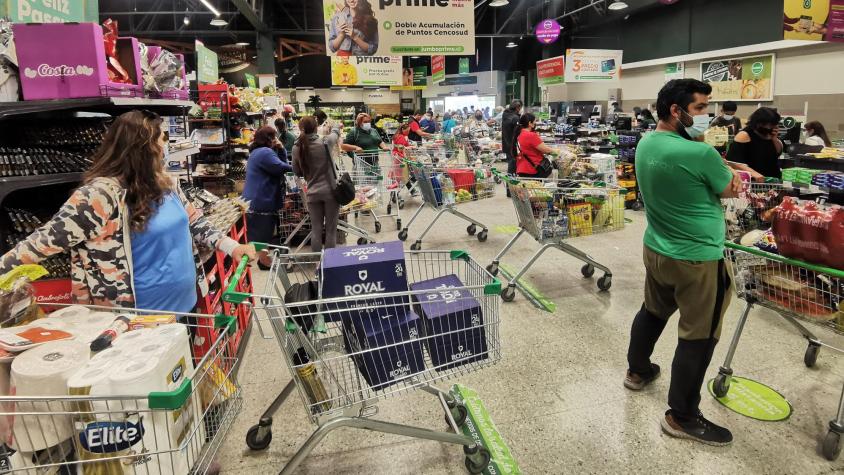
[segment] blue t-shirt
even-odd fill
[[[456,121],[453,119],[448,119],[444,121],[443,120],[443,124],[442,129],[445,134],[451,133],[452,129],[456,126]]]
[[[191,312],[196,304],[196,273],[188,215],[176,193],[169,193],[149,220],[144,231],[131,233],[131,242],[134,290],[137,308],[161,311]]]

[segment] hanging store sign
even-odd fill
[[[535,28],[535,34],[538,41],[543,44],[550,44],[556,42],[560,36],[561,30],[560,24],[555,19],[547,19],[538,23]]]
[[[666,63],[665,70],[665,82],[677,79],[683,79],[685,76],[685,67],[684,62]]]
[[[614,82],[620,80],[622,57],[623,51],[617,50],[573,49],[568,49],[566,55],[565,81],[569,83],[576,82]]]
[[[470,76],[459,76],[447,77],[438,85],[443,86],[468,85],[473,84],[477,84],[477,76],[472,75]]]
[[[561,84],[565,82],[565,56],[560,56],[539,61],[536,63],[537,67],[537,71],[538,85],[541,87],[557,84]]]
[[[92,21],[90,17],[91,12],[97,12],[97,0],[5,0],[0,7],[0,17],[9,17],[14,23],[56,23],[96,21],[96,15]]]
[[[391,86],[391,90],[395,91],[402,90],[422,90],[427,88],[427,66],[418,66],[413,68],[405,68],[402,72],[402,80],[400,86]]]
[[[436,84],[441,81],[445,78],[445,56],[441,55],[431,56],[432,72],[432,83]]]
[[[332,84],[338,86],[396,86],[402,84],[402,61],[400,56],[375,56],[371,57],[363,56],[349,57],[337,56],[331,58],[331,66]]]
[[[209,84],[216,83],[219,78],[219,62],[218,55],[213,51],[205,47],[203,43],[196,41],[195,45],[197,60],[197,76],[199,84]]]
[[[783,27],[784,39],[815,41],[844,42],[844,0],[784,0]]]
[[[353,56],[392,55],[404,56],[440,54],[445,55],[463,55],[475,51],[475,20],[474,3],[467,0],[358,0],[353,8],[343,0],[323,0],[324,23],[327,55]]]
[[[701,62],[700,71],[700,79],[713,87],[711,101],[721,102],[729,100],[736,101],[773,101],[773,89],[775,58],[773,54],[759,56],[730,58]]]
[[[251,74],[245,73],[244,76],[247,83],[247,86],[251,88],[257,88],[257,83],[256,78],[255,76]]]
[[[459,61],[459,68],[458,73],[462,75],[466,75],[470,73],[470,67],[469,58],[460,58]]]

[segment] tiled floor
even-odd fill
[[[792,418],[778,423],[757,422],[730,412],[705,393],[701,407],[706,416],[731,428],[736,442],[729,448],[712,448],[666,437],[660,430],[659,420],[665,410],[669,372],[643,393],[631,393],[622,387],[630,323],[641,303],[644,272],[641,257],[641,239],[645,225],[643,213],[627,212],[632,222],[621,232],[593,236],[570,241],[612,268],[614,276],[611,292],[598,292],[594,279],[581,278],[579,261],[552,250],[538,261],[529,277],[533,284],[558,305],[554,315],[536,309],[519,293],[514,303],[501,303],[501,334],[504,357],[498,365],[456,380],[478,391],[524,473],[751,473],[808,474],[844,471],[844,458],[831,464],[819,455],[819,442],[836,410],[843,381],[841,369],[844,359],[829,350],[823,350],[816,368],[808,370],[802,363],[806,342],[775,314],[762,308],[752,312],[733,365],[737,374],[766,382],[783,393],[795,407]],[[277,473],[314,429],[296,393],[280,409],[274,419],[272,444],[266,452],[252,453],[245,446],[244,435],[290,377],[275,340],[264,340],[253,330],[239,375],[246,404],[217,456],[225,474]],[[302,474],[466,474],[460,447],[344,428],[328,435],[299,469]],[[464,234],[465,224],[447,215],[426,240],[424,249],[464,249],[485,266],[510,237],[495,227],[515,224],[514,208],[502,193],[494,199],[466,205],[462,210],[490,225],[490,239],[484,244]],[[443,414],[433,397],[419,391],[380,402],[377,418],[444,431]],[[723,336],[709,372],[714,377],[744,303],[734,300],[728,313]],[[676,325],[669,325],[655,352],[655,361],[669,369],[676,339]],[[505,261],[513,268],[525,261],[538,246],[525,237]],[[409,233],[411,243],[432,214],[428,209]],[[387,220],[378,240],[396,239],[392,222]],[[841,346],[840,338],[821,330],[821,337]],[[267,273],[255,271],[261,289]],[[410,202],[404,211],[406,219],[416,206]]]

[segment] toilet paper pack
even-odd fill
[[[11,363],[11,393],[19,397],[34,396],[63,396],[67,394],[67,379],[88,361],[90,352],[87,344],[73,340],[65,340],[46,343],[21,354]],[[69,439],[74,431],[70,415],[55,414],[67,411],[62,403],[54,401],[24,401],[16,403],[13,430],[13,447],[24,452],[34,452],[55,446]],[[27,412],[36,414],[22,415]]]

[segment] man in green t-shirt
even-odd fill
[[[722,320],[731,296],[731,282],[724,263],[725,224],[720,198],[735,197],[742,186],[739,176],[728,167],[714,148],[698,141],[709,124],[707,109],[711,87],[697,79],[672,80],[659,91],[657,106],[659,121],[656,131],[643,138],[637,148],[635,162],[637,180],[643,197],[648,224],[644,239],[644,258],[646,277],[644,303],[633,321],[628,357],[629,368],[624,383],[629,390],[640,390],[659,376],[660,367],[650,361],[654,347],[670,316],[679,310],[679,339],[672,365],[668,403],[670,408],[660,422],[663,430],[671,436],[690,439],[712,445],[728,445],[733,441],[730,431],[705,419],[699,410],[701,387],[721,331]]]

